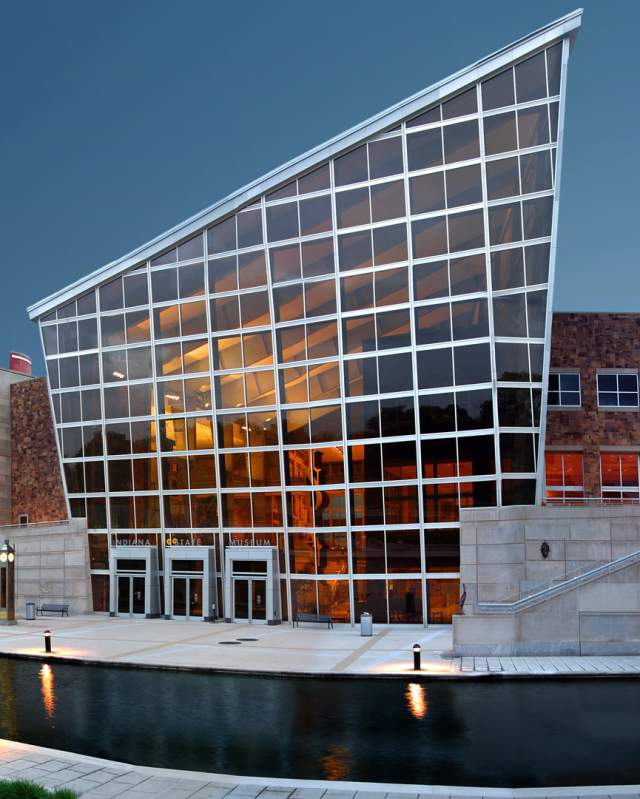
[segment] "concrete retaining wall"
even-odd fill
[[[453,628],[455,654],[619,654],[640,653],[640,565],[636,563],[598,577],[576,580],[571,589],[515,612],[489,613],[477,603],[508,603],[531,592],[533,586],[561,584],[566,579],[640,550],[640,508],[636,506],[600,506],[596,507],[526,507],[461,512],[461,572],[468,598],[463,615],[454,617]],[[549,546],[548,558],[542,556],[541,544],[546,541]]]
[[[25,614],[26,601],[70,604],[70,613],[80,614],[92,612],[92,606],[87,529],[85,519],[73,519],[67,522],[6,527],[0,530],[0,538],[9,540],[16,550],[16,614],[22,618]]]

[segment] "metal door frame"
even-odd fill
[[[133,573],[135,572],[118,572],[116,575],[116,615],[120,617],[137,618],[146,618],[145,612],[139,613],[134,613],[133,609],[134,597],[133,580],[137,578],[142,579],[144,587],[144,596],[143,603],[146,603],[147,581],[145,572]],[[129,613],[119,611],[120,585],[120,579],[125,579],[129,580]]]
[[[263,624],[267,625],[266,593],[267,595],[267,579],[266,574],[240,574],[232,576],[232,604],[233,614],[232,619],[233,623]],[[248,584],[248,618],[244,619],[235,616],[236,607],[235,602],[235,591],[236,581],[246,581]],[[264,585],[265,602],[264,605],[265,619],[253,619],[253,612],[252,582],[258,580],[262,581]]]
[[[171,617],[183,621],[202,621],[204,617],[204,599],[203,595],[204,587],[204,577],[203,573],[195,572],[191,574],[177,573],[171,575],[171,591],[170,595],[171,607]],[[185,606],[185,615],[175,613],[173,588],[175,580],[186,580]],[[192,615],[190,612],[190,592],[191,582],[195,580],[200,580],[200,586],[202,611],[200,615]]]

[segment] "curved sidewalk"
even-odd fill
[[[612,676],[640,674],[640,656],[451,657],[451,627],[376,626],[372,637],[360,637],[359,627],[338,626],[331,631],[318,626],[294,628],[288,625],[274,626],[112,618],[94,615],[67,618],[39,618],[34,621],[21,621],[15,626],[0,626],[0,655],[44,657],[44,629],[52,631],[53,657],[86,662],[151,667],[344,676],[415,676],[412,666],[412,645],[419,642],[422,648],[422,675],[432,677],[525,676]]]

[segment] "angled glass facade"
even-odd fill
[[[188,543],[215,547],[221,603],[225,546],[241,541],[278,548],[283,620],[305,611],[331,614],[335,622],[357,621],[365,609],[380,623],[448,623],[460,597],[458,509],[535,502],[544,363],[561,92],[561,67],[570,42],[561,39],[299,175],[167,250],[160,249],[137,266],[39,318],[71,514],[88,518],[95,610],[107,610],[109,547],[142,541],[157,546],[161,576],[164,546]]]

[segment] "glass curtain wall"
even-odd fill
[[[459,605],[459,508],[534,503],[558,130],[562,41],[302,175],[196,235],[40,319],[53,409],[72,514],[88,518],[96,610],[106,609],[109,546],[118,543],[153,543],[161,549],[174,542],[217,546],[219,565],[227,543],[253,540],[279,547],[284,617],[315,610],[347,623],[369,609],[378,623],[447,623]]]

